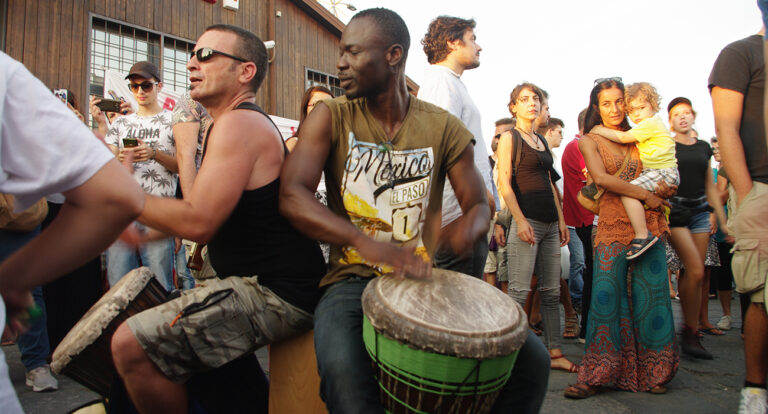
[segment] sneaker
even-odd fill
[[[44,365],[29,371],[26,375],[26,385],[32,387],[33,392],[53,391],[58,389],[58,381],[53,376],[48,365]]]
[[[730,330],[732,325],[732,316],[728,315],[723,315],[717,324],[717,328],[724,331]]]
[[[768,402],[766,401],[767,393],[765,389],[750,387],[744,387],[741,392],[741,398],[738,411],[739,414],[766,414],[768,411]]]
[[[682,335],[682,349],[683,353],[695,358],[709,360],[713,360],[713,355],[702,346],[700,340],[701,340],[696,331],[687,326],[683,326]]]

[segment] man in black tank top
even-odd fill
[[[140,412],[187,413],[188,403],[185,382],[193,373],[213,369],[253,352],[262,346],[311,329],[313,311],[320,294],[318,284],[325,271],[325,263],[317,243],[298,233],[278,212],[279,174],[286,152],[281,136],[267,115],[254,104],[256,93],[267,72],[267,53],[262,41],[251,33],[234,26],[216,25],[210,27],[200,36],[187,66],[190,73],[191,97],[204,105],[215,121],[209,129],[201,168],[185,200],[147,197],[144,212],[139,221],[162,232],[208,244],[211,262],[219,277],[202,287],[186,291],[178,298],[134,316],[119,326],[112,340],[113,359],[130,397]]]
[[[379,8],[360,11],[347,25],[340,42],[339,78],[347,96],[321,102],[303,122],[298,142],[284,168],[280,197],[280,209],[292,223],[310,236],[331,243],[330,270],[321,283],[326,289],[315,311],[314,342],[321,382],[320,393],[330,413],[384,413],[370,359],[363,345],[361,295],[363,290],[373,277],[430,277],[430,252],[437,244],[440,227],[442,191],[448,176],[464,213],[444,242],[454,251],[466,251],[487,233],[490,215],[482,179],[474,164],[472,136],[459,119],[437,106],[419,100],[407,93],[404,72],[410,37],[402,18],[390,10]],[[521,348],[512,377],[491,412],[538,412],[547,389],[549,357],[545,348],[538,342],[539,349]],[[314,191],[324,170],[328,194],[328,208],[315,200]],[[519,367],[527,372],[516,376]]]

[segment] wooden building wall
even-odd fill
[[[312,9],[301,0],[242,0],[238,11],[223,9],[221,0],[214,4],[198,0],[8,0],[5,52],[21,62],[50,88],[67,87],[78,95],[82,106],[86,102],[89,65],[90,15],[102,17],[153,31],[162,33],[194,42],[206,26],[218,23],[232,24],[246,28],[265,40],[276,40],[275,58],[258,98],[259,104],[275,115],[298,119],[298,108],[304,88],[304,66],[323,72],[334,74],[340,32],[327,22],[309,15]],[[269,101],[269,95],[274,96],[274,109]],[[281,11],[282,17],[276,17],[274,11]],[[269,91],[270,84],[275,90]]]

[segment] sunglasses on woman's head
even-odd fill
[[[594,85],[596,85],[600,84],[604,82],[612,81],[614,82],[623,83],[623,79],[620,77],[610,77],[606,78],[599,78],[594,80]]]
[[[154,87],[154,86],[158,84],[157,82],[144,82],[142,83],[129,83],[129,89],[133,92],[137,92],[140,86],[144,92],[151,92]]]
[[[211,48],[206,47],[202,47],[190,53],[190,59],[195,56],[199,62],[204,62],[209,60],[215,55],[221,55],[242,62],[248,62],[248,60],[229,54],[215,50]]]

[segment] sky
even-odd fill
[[[578,133],[577,114],[587,106],[594,79],[618,76],[627,84],[639,81],[651,82],[662,96],[661,118],[668,121],[666,104],[677,96],[688,96],[698,114],[695,127],[702,139],[709,140],[715,132],[707,81],[713,64],[722,48],[730,43],[758,32],[761,27],[760,13],[755,0],[647,0],[643,2],[620,0],[579,0],[476,1],[349,0],[359,10],[372,7],[387,7],[403,17],[410,31],[411,44],[405,73],[419,84],[428,65],[420,43],[431,20],[441,14],[476,19],[475,33],[481,48],[480,67],[465,72],[462,78],[482,115],[485,142],[489,147],[495,120],[510,116],[507,107],[511,90],[522,81],[533,82],[550,93],[550,115],[565,122],[563,147]],[[354,12],[340,14],[342,21],[347,22]]]

